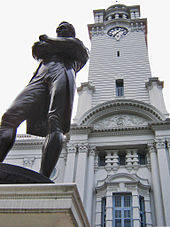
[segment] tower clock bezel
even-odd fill
[[[116,39],[116,40],[120,40],[120,38],[126,36],[127,35],[129,31],[126,27],[120,26],[115,26],[117,27],[112,27],[112,28],[108,30],[107,35]]]

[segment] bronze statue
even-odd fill
[[[45,35],[41,35],[38,42],[33,45],[32,52],[35,59],[40,60],[39,66],[29,83],[13,102],[11,106],[2,117],[0,129],[0,162],[2,162],[5,158],[15,141],[17,127],[25,120],[27,121],[27,133],[40,136],[46,136],[46,138],[42,150],[42,156],[40,173],[49,178],[56,164],[62,149],[63,135],[69,131],[75,87],[75,75],[86,63],[88,59],[88,54],[87,50],[81,41],[75,37],[75,30],[73,26],[66,22],[61,22],[56,30],[57,38],[52,39]]]

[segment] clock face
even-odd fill
[[[128,33],[128,29],[123,27],[115,27],[113,28],[108,31],[108,35],[115,38],[117,40],[118,40],[122,37],[124,36]]]

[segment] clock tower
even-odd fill
[[[88,25],[89,34],[91,42],[90,64],[88,82],[89,80],[88,89],[86,83],[81,86],[78,90],[79,96],[79,101],[76,119],[77,119],[86,111],[90,108],[112,99],[116,100],[121,99],[133,99],[154,105],[157,108],[166,116],[168,116],[167,110],[166,110],[162,93],[163,83],[158,80],[158,78],[152,78],[148,55],[147,42],[147,19],[140,18],[140,6],[127,6],[120,4],[112,6],[105,10],[94,10],[94,17],[95,23]],[[83,104],[86,99],[86,108]],[[155,100],[155,93],[157,97]]]

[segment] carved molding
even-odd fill
[[[100,25],[102,26],[96,26],[96,25],[92,27],[90,31],[90,37],[93,36],[104,35],[104,30],[105,30],[104,26]]]
[[[133,23],[132,21],[130,25],[131,29],[131,32],[137,31],[141,31],[146,32],[146,29],[145,22],[136,21],[136,19]]]

